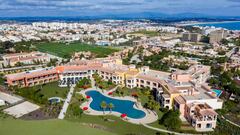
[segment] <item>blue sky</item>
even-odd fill
[[[131,13],[152,12],[168,14],[189,13],[199,13],[208,15],[223,16],[240,16],[240,0],[0,0],[0,16],[4,17],[17,16],[96,16],[104,14],[124,14]]]

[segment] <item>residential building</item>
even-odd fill
[[[6,75],[7,82],[8,86],[28,87],[35,86],[35,85],[39,85],[51,82],[56,81],[59,79],[59,76],[56,69],[54,68],[43,68],[45,69],[40,69],[31,71],[18,73],[14,74]]]
[[[2,56],[4,63],[5,66],[11,65],[9,66],[14,66],[18,63],[27,64],[34,64],[36,62],[46,63],[50,61],[51,57],[51,56],[47,55],[49,54],[38,52],[33,52],[29,53],[19,53],[7,54]]]
[[[202,131],[206,131],[210,130],[216,126],[216,119],[217,113],[213,110],[222,108],[223,101],[219,99],[217,95],[205,84],[210,75],[210,66],[194,65],[187,70],[183,71],[180,70],[172,73],[163,72],[149,69],[149,67],[145,66],[138,68],[134,65],[123,65],[121,59],[111,57],[107,58],[103,58],[92,60],[79,60],[70,62],[66,65],[58,66],[54,68],[50,68],[21,73],[14,74],[6,76],[8,85],[13,86],[27,87],[46,83],[59,80],[59,87],[66,87],[75,84],[83,78],[91,78],[94,73],[98,73],[100,77],[107,81],[109,80],[118,85],[124,87],[133,88],[137,87],[138,88],[147,87],[154,91],[157,101],[159,101],[162,107],[170,109],[176,109],[180,111],[180,116],[189,121],[196,130]]]
[[[209,41],[211,44],[218,43],[223,39],[227,37],[228,34],[226,30],[222,29],[220,30],[218,30],[210,32],[209,37],[210,37],[210,41]]]
[[[198,131],[213,131],[214,128],[216,128],[217,116],[218,115],[209,105],[201,103],[197,103],[198,102],[194,103],[188,104],[187,103],[186,108],[184,113],[185,117],[192,126]]]
[[[201,34],[195,33],[183,33],[182,37],[182,41],[196,42],[199,42],[201,39]]]

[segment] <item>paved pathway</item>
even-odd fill
[[[109,94],[107,93],[113,92],[117,90],[118,86],[115,87],[110,90],[104,90],[104,92],[103,90],[104,94]]]
[[[153,127],[146,124],[141,124],[145,127],[156,131],[172,134],[177,135],[194,135],[192,134],[181,133],[170,131],[163,129]]]
[[[61,111],[58,117],[58,119],[64,119],[66,112],[72,97],[74,91],[75,85],[71,86],[70,90],[67,96],[67,99],[65,101]]]
[[[240,128],[240,125],[237,124],[227,119],[223,116],[221,117],[226,120],[228,122]]]

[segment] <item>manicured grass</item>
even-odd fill
[[[95,116],[83,114],[80,116],[74,116],[74,109],[68,108],[67,114],[66,117],[67,120],[76,122],[85,123],[91,124],[100,125],[109,130],[112,132],[122,135],[132,134],[141,135],[153,135],[157,132],[140,125],[138,125],[123,121],[120,117],[112,116],[114,115],[99,116]],[[78,94],[74,94],[72,99],[70,105],[75,105],[80,106],[81,103],[85,102],[86,98],[85,100],[81,100],[84,99]]]
[[[58,87],[58,82],[51,82],[53,83],[43,84],[41,87],[41,85],[36,86],[27,88],[24,88],[20,89],[21,91],[28,90],[36,90],[41,89],[39,92],[41,94],[46,98],[55,97],[67,98],[66,97],[67,93],[70,88],[64,87],[65,88]],[[42,89],[41,88],[42,86]]]
[[[44,104],[48,102],[48,98],[55,97],[60,97],[64,99],[66,98],[69,88],[62,88],[58,87],[58,82],[53,82],[51,83],[45,84],[32,87],[22,88],[17,89],[15,93],[21,96],[26,98],[26,99],[30,100],[35,103],[40,104]]]
[[[112,132],[116,133],[120,135],[132,134],[141,135],[155,135],[156,133],[156,131],[149,129],[141,125],[132,124],[128,122],[126,122],[117,117],[113,116],[105,116],[105,120],[104,120],[103,116],[92,116],[83,114],[82,117],[75,119],[69,119],[67,120],[78,122],[88,123],[92,123],[104,126]],[[107,119],[111,120],[109,121],[104,121]]]
[[[63,87],[58,87],[58,82],[54,82],[52,83],[51,83],[44,85],[42,90],[41,91],[41,92],[44,96],[49,98],[50,97],[55,97],[53,96],[57,97],[66,98],[67,92],[68,92],[70,88],[65,87],[61,88]],[[39,87],[41,86],[37,86],[35,87]]]
[[[240,124],[240,119],[239,121],[240,115],[240,104],[239,104],[236,102],[230,100],[226,100],[228,101],[225,101],[222,109],[216,111],[221,115],[222,115],[226,118],[238,124]]]
[[[118,51],[118,49],[107,47],[103,47],[94,45],[90,45],[82,43],[76,43],[78,42],[68,44],[64,43],[59,43],[52,42],[48,43],[41,43],[36,45],[37,50],[38,50],[42,52],[48,52],[48,53],[62,57],[70,57],[74,52],[85,51],[89,51],[97,55],[95,56],[97,57],[104,57],[108,55],[113,53],[114,52]]]
[[[71,122],[64,120],[54,120],[34,121],[29,121],[17,120],[9,119],[5,119],[0,121],[0,134],[3,135],[112,135],[115,133],[112,133],[105,131],[84,126],[79,123]]]

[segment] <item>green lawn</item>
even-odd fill
[[[26,91],[28,90],[37,91],[37,93],[42,94],[45,98],[56,97],[66,98],[67,93],[70,88],[64,87],[65,88],[58,87],[58,82],[53,82],[51,83],[45,84],[41,86],[42,85],[38,85],[33,87],[23,88],[21,88],[20,91]],[[42,90],[41,88],[42,86]]]
[[[128,122],[121,120],[121,118],[109,115],[110,116],[105,116],[105,119],[111,120],[109,121],[105,121],[103,118],[103,116],[92,116],[83,114],[81,118],[77,118],[75,119],[68,118],[68,120],[76,122],[87,123],[92,123],[104,126],[112,132],[116,133],[120,135],[134,134],[135,135],[155,135],[156,133],[156,131],[149,129],[141,125],[132,124]]]
[[[54,120],[34,121],[26,121],[20,120],[6,119],[2,119],[4,120],[0,120],[0,135],[113,135],[113,133],[112,133],[98,129],[91,128],[86,126],[81,125],[83,124],[68,121],[64,120]]]
[[[49,98],[50,97],[55,97],[53,96],[64,98],[66,98],[67,92],[68,92],[70,88],[65,87],[61,88],[63,87],[58,87],[58,82],[55,82],[51,83],[44,85],[42,90],[41,91],[42,94],[44,94],[44,96]],[[40,88],[40,86],[35,86],[38,87]]]
[[[134,134],[139,135],[153,135],[157,132],[140,125],[132,124],[128,122],[123,121],[120,117],[112,116],[114,115],[102,116],[94,116],[90,115],[82,114],[82,116],[74,116],[74,109],[72,109],[68,108],[66,119],[70,121],[84,123],[95,124],[103,126],[107,129],[111,131],[120,135]],[[85,102],[85,100],[80,100],[82,99],[80,95],[78,94],[74,94],[72,99],[70,105],[73,105],[80,106],[81,103]],[[106,120],[107,118],[107,122]]]
[[[43,84],[45,85],[40,85],[32,87],[22,88],[16,90],[16,94],[17,94],[26,98],[34,102],[34,103],[43,104],[47,103],[48,98],[55,97],[60,97],[65,99],[67,95],[69,88],[64,88],[58,87],[58,82],[51,82],[53,83]]]
[[[70,57],[74,52],[85,51],[89,51],[97,55],[95,56],[97,57],[106,57],[108,55],[113,53],[114,52],[118,51],[118,49],[109,47],[105,47],[93,45],[90,45],[82,43],[76,43],[78,42],[68,44],[64,43],[56,43],[53,42],[49,43],[41,43],[36,45],[37,50],[41,51],[42,52],[48,52],[48,53],[62,57]]]

